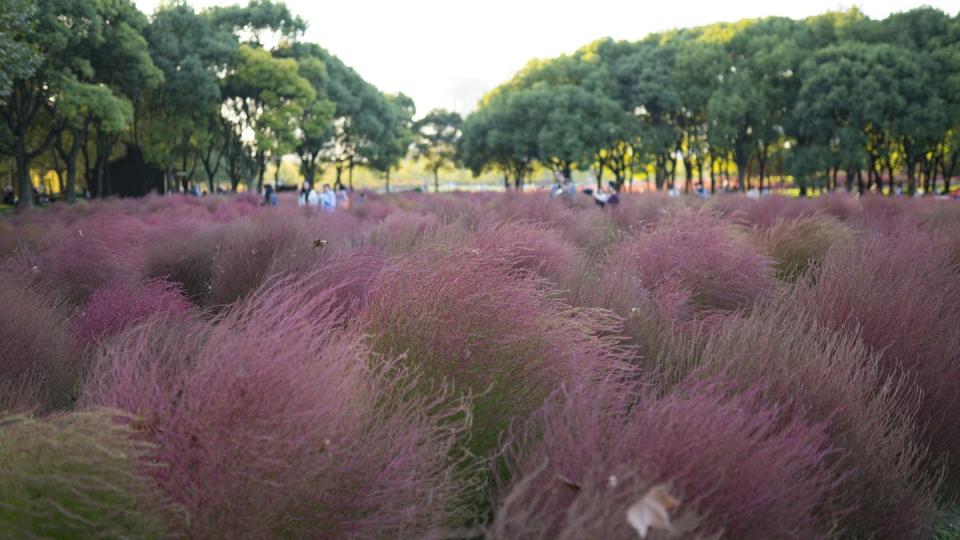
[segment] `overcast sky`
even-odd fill
[[[598,38],[608,36],[618,39],[638,39],[650,33],[681,27],[773,15],[800,18],[828,11],[857,6],[874,19],[925,4],[956,14],[960,8],[960,0],[867,0],[841,3],[834,0],[497,0],[286,0],[287,5],[310,24],[305,38],[326,47],[384,92],[404,92],[415,99],[419,115],[439,106],[467,113],[483,93],[513,75],[533,57],[551,57],[574,50]],[[196,8],[237,3],[236,1],[192,0]],[[142,11],[151,13],[160,0],[134,0]]]

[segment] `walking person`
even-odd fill
[[[267,184],[265,188],[264,199],[262,203],[265,206],[277,206],[278,202],[278,197],[276,192],[272,184]]]
[[[337,197],[334,191],[331,189],[329,184],[325,184],[319,197],[321,209],[326,212],[332,212],[336,209],[337,201]]]
[[[309,182],[305,181],[302,186],[298,199],[298,206],[316,206],[320,203],[317,193]]]

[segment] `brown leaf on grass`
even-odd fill
[[[575,493],[580,491],[581,487],[578,483],[574,481],[563,475],[558,474],[557,479],[568,488]]]
[[[641,539],[646,538],[650,528],[656,529],[672,530],[669,513],[673,509],[677,508],[681,504],[679,500],[670,495],[665,484],[652,487],[639,501],[630,506],[626,513],[627,521],[637,532]]]

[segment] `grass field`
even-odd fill
[[[0,219],[0,537],[261,538],[624,538],[811,538],[958,538],[956,501],[960,488],[960,204],[938,199],[720,195],[709,199],[626,193],[617,207],[598,208],[585,194],[569,202],[544,193],[371,194],[331,213],[300,207],[285,193],[278,207],[263,207],[253,195],[113,199],[49,207]]]

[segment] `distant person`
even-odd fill
[[[331,188],[329,184],[325,184],[319,197],[321,209],[326,212],[331,212],[335,211],[337,202],[337,197],[335,193]]]
[[[564,176],[558,171],[555,175],[555,181],[553,185],[550,190],[550,198],[555,198],[560,196],[564,194],[563,185]]]
[[[563,195],[568,201],[573,202],[576,198],[576,186],[572,179],[568,178],[564,178],[563,185]]]
[[[695,193],[696,191],[697,196],[701,197],[702,198],[706,198],[709,196],[702,181],[696,184]]]
[[[276,192],[272,184],[267,184],[265,188],[264,198],[263,203],[264,206],[277,206],[278,202],[278,197]]]
[[[9,187],[5,189],[3,195],[3,204],[8,205],[14,205],[16,202],[16,198],[13,190]]]
[[[605,207],[609,200],[609,194],[604,191],[601,187],[595,192],[593,193],[593,197],[596,204],[601,208]]]
[[[617,190],[613,188],[612,184],[608,184],[608,192],[609,194],[607,198],[607,204],[612,207],[617,207],[620,201],[619,195]]]
[[[336,206],[338,206],[345,209],[349,209],[350,205],[350,198],[347,190],[342,187],[338,190],[337,190],[335,194],[336,198]]]
[[[317,193],[313,188],[310,182],[304,181],[298,199],[298,206],[314,206],[318,205],[320,201]]]

